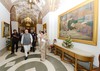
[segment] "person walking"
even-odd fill
[[[45,58],[47,58],[47,55],[49,51],[50,45],[49,41],[46,30],[44,33],[44,38],[46,42],[45,45]]]
[[[23,34],[24,34],[24,30],[21,30],[20,35],[20,43],[21,43],[21,39]],[[21,45],[21,50],[20,51],[24,53],[24,47]]]
[[[18,50],[18,46],[19,36],[20,38],[19,34],[18,34],[16,29],[14,29],[12,34],[11,35],[12,43],[11,54],[14,54],[14,47],[16,44],[16,53]]]
[[[24,34],[22,35],[21,42],[22,46],[23,45],[25,52],[25,60],[27,60],[30,49],[31,46],[33,41],[32,36],[29,32],[28,34],[28,30],[26,29]]]
[[[46,54],[46,41],[44,37],[44,33],[45,32],[41,31],[40,44],[40,48],[41,56],[40,61],[45,61],[45,60],[46,56],[45,58]]]
[[[32,30],[31,29],[31,33],[33,40],[31,50],[31,51],[35,52],[35,49],[37,48],[35,48],[37,40],[37,34]]]
[[[39,44],[38,50],[40,51],[41,50],[40,47],[41,36],[41,32],[40,30],[38,36],[37,34],[38,40],[38,46]]]

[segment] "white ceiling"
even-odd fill
[[[34,3],[32,6],[32,10],[29,5],[28,0],[1,0],[2,4],[10,11],[12,6],[14,5],[14,6],[16,10],[16,14],[17,18],[19,18],[23,20],[24,18],[29,17],[33,20],[31,21],[38,20],[38,18],[40,15],[41,14],[43,16],[51,10],[50,7],[54,9],[55,9],[56,6],[57,7],[59,3],[60,0],[34,0],[35,5]],[[51,7],[52,5],[53,7]]]
[[[20,17],[22,19],[26,18],[28,15],[33,21],[38,19],[39,15],[39,14],[41,11],[43,6],[44,6],[42,2],[41,1],[39,2],[36,1],[35,4],[32,5],[32,10],[31,8],[28,2],[29,1],[23,0],[21,1],[17,1],[13,2],[16,9],[16,13],[17,17]]]

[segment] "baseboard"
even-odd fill
[[[0,56],[1,56],[8,50],[6,48],[2,48],[4,49],[0,50]]]

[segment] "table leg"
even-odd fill
[[[61,60],[64,61],[64,52],[62,50],[62,53]]]
[[[77,62],[78,62],[76,58],[75,59],[75,71],[79,71],[77,69]]]
[[[57,50],[55,46],[55,50],[54,53],[56,56],[57,52],[56,50]]]
[[[93,67],[93,62],[90,62],[90,71],[92,71]]]

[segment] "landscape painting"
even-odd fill
[[[60,15],[59,14],[58,20],[59,18],[59,32],[58,36],[59,35],[58,37],[62,39],[64,39],[68,36],[72,36],[70,37],[74,40],[72,41],[79,42],[90,44],[96,45],[96,41],[97,35],[93,35],[96,34],[97,34],[97,27],[96,29],[97,25],[97,9],[94,8],[98,8],[96,5],[96,1],[98,0],[93,1],[95,0],[90,0],[88,1],[87,1],[79,5],[74,8],[73,8],[70,10]]]

